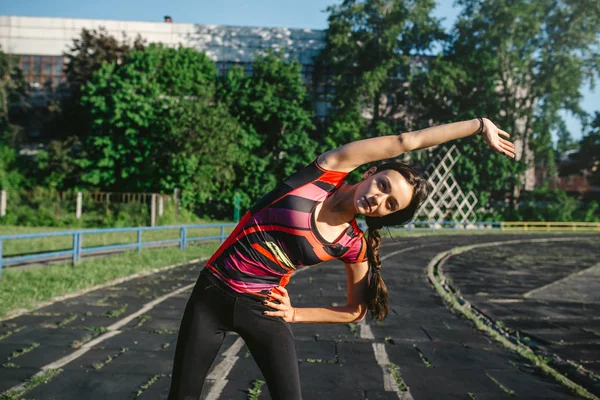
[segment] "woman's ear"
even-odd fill
[[[370,176],[374,175],[377,171],[377,167],[375,166],[374,166],[370,168],[363,173],[363,179],[365,179],[369,177]]]

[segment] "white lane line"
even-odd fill
[[[150,310],[158,304],[189,289],[193,288],[195,283],[180,288],[172,292],[158,298],[146,304],[138,311],[120,320],[107,328],[107,332],[86,343],[79,349],[68,355],[42,367],[40,371],[34,375],[34,377],[42,374],[49,370],[61,368],[67,364],[73,361],[89,351],[98,344],[108,339],[121,333],[118,329],[140,315]],[[20,384],[5,391],[4,393],[23,390],[25,384]]]
[[[367,323],[365,319],[364,319],[358,323],[359,328],[359,337],[363,339],[369,339],[374,340],[375,338],[372,331],[370,326]]]
[[[237,355],[245,343],[242,338],[240,336],[223,354],[225,357],[220,363],[216,365],[206,379],[214,382],[207,395],[206,400],[218,400],[223,390],[228,382],[227,377],[230,372],[239,358]]]
[[[393,375],[388,367],[391,364],[383,343],[373,343],[372,345],[375,357],[383,372],[384,390],[388,392],[395,392],[400,400],[414,400],[409,390],[401,391],[397,384]]]
[[[527,298],[534,294],[538,292],[556,285],[565,281],[573,277],[585,274],[596,269],[600,267],[600,262],[591,267],[578,272],[576,272],[565,277],[552,282],[548,284],[538,288],[532,290],[524,294],[522,297]]]
[[[414,400],[409,390],[405,391],[400,391],[393,375],[388,367],[391,363],[387,354],[384,343],[373,343],[372,345],[375,357],[383,372],[384,390],[388,392],[395,392],[400,400]],[[375,339],[375,338],[369,325],[363,320],[360,324],[360,337],[367,339]],[[398,250],[381,257],[381,261],[398,254],[419,248],[424,246],[412,246],[404,249]]]

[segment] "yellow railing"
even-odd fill
[[[508,230],[531,231],[585,231],[600,232],[600,223],[596,222],[516,222],[506,221],[501,223],[501,230],[505,231]]]

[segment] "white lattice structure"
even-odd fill
[[[426,169],[426,173],[431,190],[430,194],[415,216],[416,219],[424,219],[428,221],[443,222],[443,221],[468,222],[476,221],[476,216],[474,211],[477,201],[475,194],[471,191],[465,194],[452,174],[452,168],[456,163],[460,156],[460,152],[455,145],[446,150],[442,148]]]

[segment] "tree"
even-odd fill
[[[487,70],[496,82],[495,88],[500,104],[499,122],[520,142],[519,154],[522,162],[532,164],[525,156],[535,145],[549,148],[550,133],[559,127],[561,122],[559,111],[566,110],[583,118],[584,114],[579,105],[582,84],[593,81],[599,70],[600,64],[595,50],[600,42],[600,3],[594,0],[515,0],[508,2],[500,0],[459,0],[458,4],[463,7],[456,28],[455,50],[457,55],[471,54],[477,56],[481,53],[492,59],[492,68]],[[553,158],[553,151],[537,151],[538,157]],[[519,194],[520,185],[516,184],[514,189],[515,205]]]
[[[227,104],[231,115],[239,121],[243,131],[242,136],[239,141],[245,152],[251,155],[247,162],[239,165],[237,186],[241,193],[243,207],[248,207],[282,180],[315,158],[316,142],[310,137],[315,128],[312,122],[313,112],[302,78],[300,64],[296,62],[285,62],[282,55],[268,54],[255,59],[252,75],[245,75],[241,68],[233,68],[221,82],[219,93],[220,100]]]
[[[25,92],[25,83],[21,71],[18,67],[18,62],[16,58],[5,53],[0,48],[0,189],[17,189],[25,179],[17,169],[17,146],[19,142],[19,128],[11,122],[11,105],[20,103],[21,99]]]
[[[330,13],[326,39],[326,47],[322,54],[321,61],[325,79],[331,76],[335,93],[332,100],[334,121],[327,137],[335,146],[362,137],[396,133],[410,126],[410,118],[407,114],[407,106],[410,102],[409,89],[413,78],[435,43],[445,37],[438,20],[431,15],[436,2],[432,0],[346,0],[341,4],[327,9]],[[364,127],[367,131],[359,133]]]
[[[131,42],[123,32],[122,42],[110,34],[103,26],[96,30],[90,30],[83,28],[79,38],[74,39],[73,44],[64,55],[67,59],[66,74],[68,83],[74,103],[78,103],[81,95],[81,88],[91,80],[94,73],[100,69],[103,63],[121,65],[131,51],[142,50],[145,45],[144,39],[139,35]]]
[[[206,55],[189,48],[166,48],[160,45],[151,45],[145,49],[133,52],[123,60],[121,65],[104,63],[82,90],[82,106],[86,107],[93,119],[92,133],[85,143],[87,158],[81,162],[86,172],[82,179],[90,185],[108,190],[138,192],[151,192],[170,191],[177,187],[182,189],[187,202],[193,205],[226,192],[233,179],[233,165],[244,160],[236,142],[237,123],[229,115],[226,109],[215,103],[216,68]]]

